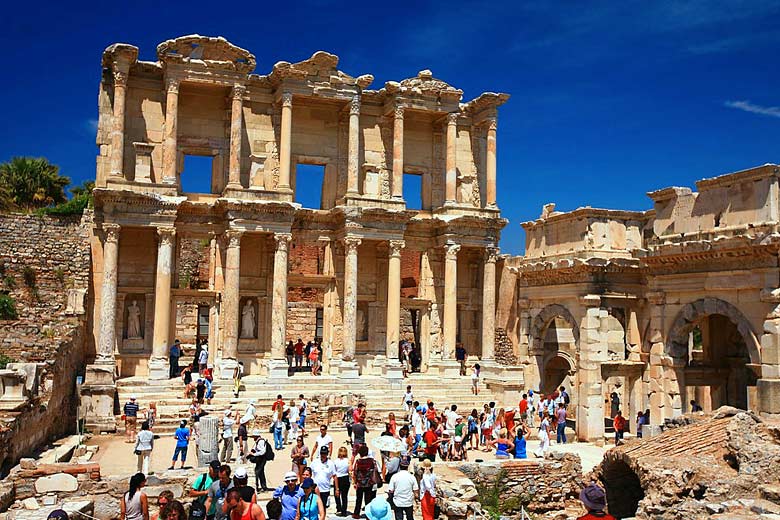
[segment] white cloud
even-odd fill
[[[748,112],[753,113],[780,118],[780,106],[775,106],[771,107],[763,106],[752,103],[748,100],[741,100],[739,101],[729,101],[725,102],[725,106]]]

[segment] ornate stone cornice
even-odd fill
[[[160,246],[167,245],[173,245],[176,233],[176,229],[172,227],[157,227],[157,233]]]
[[[457,260],[457,255],[460,250],[462,246],[456,243],[448,243],[444,245],[446,260]]]
[[[389,257],[401,257],[401,251],[405,246],[406,244],[404,240],[391,240],[388,242],[389,246]]]
[[[346,254],[357,254],[357,250],[358,246],[362,243],[362,239],[358,237],[348,236],[343,238],[343,242],[345,249]]]
[[[282,252],[287,252],[289,248],[289,245],[292,239],[292,233],[274,233],[274,238],[276,245],[276,250]]]
[[[101,227],[103,234],[104,242],[109,243],[118,243],[121,229],[120,225],[112,223],[104,223]]]

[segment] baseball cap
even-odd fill
[[[217,471],[220,469],[221,465],[219,461],[217,460],[213,460],[209,463],[209,467],[214,470]]]
[[[320,449],[320,454],[326,454],[326,456],[329,452],[329,448],[326,446],[322,446]]]
[[[137,398],[135,394],[133,394],[130,396],[130,400],[136,400]]]
[[[241,467],[240,467],[235,470],[234,474],[234,478],[236,479],[240,479],[241,480],[247,478],[247,472],[245,468]]]
[[[305,489],[306,489],[310,488],[314,486],[314,482],[312,478],[306,478],[302,483],[301,487]]]
[[[285,482],[293,481],[297,481],[298,480],[298,476],[296,472],[290,471],[285,474],[284,479]]]

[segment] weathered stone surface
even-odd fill
[[[78,490],[78,481],[75,477],[66,473],[61,473],[53,475],[38,478],[35,483],[35,488],[37,493],[59,492],[72,492]]]

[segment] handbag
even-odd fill
[[[374,462],[374,466],[373,470],[372,477],[373,484],[377,486],[377,488],[381,488],[382,487],[384,483],[381,474],[378,469],[376,462]]]

